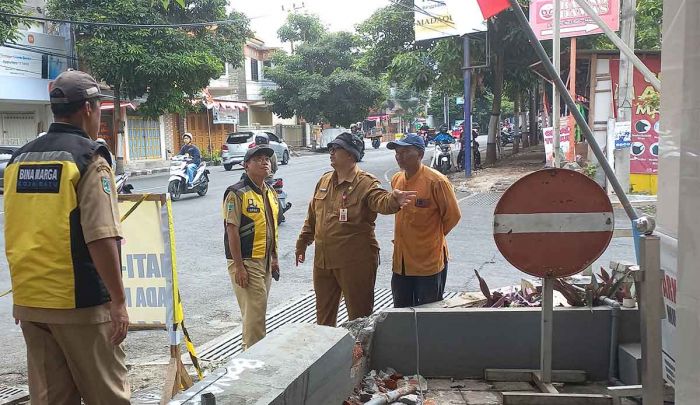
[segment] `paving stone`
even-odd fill
[[[493,385],[494,390],[503,392],[506,391],[510,392],[511,391],[536,391],[532,384],[525,382],[494,382]]]
[[[485,391],[462,391],[462,393],[466,399],[466,403],[469,405],[501,405],[502,403],[501,395],[497,393],[493,392]]]

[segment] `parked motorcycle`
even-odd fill
[[[200,196],[207,195],[209,179],[208,176],[210,173],[206,167],[206,163],[202,160],[196,171],[192,184],[188,186],[187,165],[192,161],[189,157],[181,155],[176,155],[171,158],[170,175],[168,189],[172,200],[176,201],[180,199],[182,194],[196,193]]]
[[[453,158],[454,144],[444,143],[436,143],[433,150],[433,156],[431,162],[431,167],[439,171],[444,174],[448,173],[453,166]]]
[[[115,181],[118,194],[131,194],[134,186],[126,182],[130,178],[130,173],[126,172],[115,176]]]

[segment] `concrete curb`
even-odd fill
[[[169,167],[164,168],[144,169],[126,171],[129,172],[131,177],[135,177],[151,175],[156,174],[165,173],[169,171]]]

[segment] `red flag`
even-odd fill
[[[490,18],[509,8],[511,5],[509,0],[476,0],[481,10],[483,17],[485,20]]]

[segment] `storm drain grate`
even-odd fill
[[[29,398],[29,392],[25,389],[3,385],[0,385],[0,404],[5,405],[16,404],[27,401]]]
[[[267,316],[266,325],[267,334],[286,324],[293,323],[304,323],[311,324],[316,322],[315,299],[313,292]],[[226,359],[242,352],[241,343],[242,336],[240,328],[223,336],[200,350],[199,358],[206,361],[218,361]],[[374,313],[393,307],[391,289],[375,289]],[[348,320],[347,309],[343,300],[341,300],[338,315],[338,325]],[[445,299],[454,297],[457,293],[447,291],[444,295]]]
[[[504,193],[496,192],[484,192],[474,194],[464,199],[462,207],[466,207],[470,205],[481,206],[491,206],[495,207],[501,197]]]

